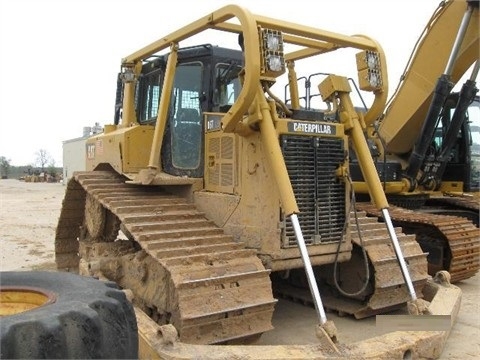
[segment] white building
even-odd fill
[[[66,184],[75,171],[82,171],[86,170],[86,140],[92,136],[103,132],[103,127],[100,126],[98,122],[92,127],[83,127],[83,136],[76,138],[63,141],[63,183]]]

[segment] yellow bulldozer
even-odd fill
[[[448,283],[449,273],[443,272],[431,277],[427,271],[427,256],[413,235],[406,234],[392,224],[387,199],[363,130],[385,111],[388,84],[385,55],[378,41],[363,35],[350,36],[254,14],[242,7],[229,4],[124,57],[118,77],[114,122],[86,141],[87,171],[76,172],[68,183],[56,232],[55,249],[57,269],[113,281],[128,292],[136,308],[141,338],[141,357],[178,358],[318,358],[337,356],[381,358],[438,357],[458,311],[461,291]],[[364,318],[407,307],[411,316],[448,315],[449,327],[443,331],[399,332],[345,347],[338,342],[335,325],[326,318],[326,308]],[[298,297],[307,290],[317,313],[319,343],[307,346],[282,346],[260,347],[252,345],[264,332],[271,331],[277,296]],[[357,72],[360,91],[371,94],[372,101],[365,113],[356,110],[350,93],[356,84],[347,76],[328,73],[317,86],[324,108],[305,107],[300,98],[297,72],[305,61],[319,59],[328,54],[350,59]],[[354,152],[373,205],[382,215],[382,222],[355,208],[350,163]],[[182,43],[199,34],[229,38],[233,46],[226,48],[206,43],[182,48]],[[284,101],[274,92],[277,81],[286,76],[290,100]]]

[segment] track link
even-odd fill
[[[402,227],[404,232],[415,235],[420,245],[431,252],[429,259],[429,272],[433,277],[438,270],[447,270],[450,274],[452,283],[472,277],[477,273],[480,267],[480,230],[470,220],[460,217],[419,212],[395,206],[390,206],[389,210],[393,225]],[[356,203],[356,209],[366,212],[370,216],[381,218],[381,213],[371,203]]]
[[[247,249],[208,220],[194,206],[181,197],[169,194],[160,187],[148,187],[124,183],[125,179],[109,171],[77,172],[68,184],[56,233],[56,260],[58,269],[69,270],[78,268],[79,255],[86,258],[89,268],[94,268],[96,262],[105,261],[104,256],[93,260],[89,258],[89,251],[100,244],[83,246],[77,239],[81,236],[81,228],[84,221],[85,199],[88,193],[119,219],[129,239],[134,241],[137,247],[135,258],[130,258],[138,274],[137,284],[130,284],[136,300],[140,297],[143,304],[161,315],[154,314],[157,320],[161,318],[175,325],[182,341],[189,343],[210,344],[253,338],[272,328],[271,321],[276,301],[273,297],[269,275],[254,250]],[[118,258],[108,264],[101,273],[111,280],[128,287],[129,282],[123,279],[128,271],[128,265],[121,269],[109,270],[119,264]],[[144,260],[137,263],[143,251],[150,262]],[[163,300],[154,300],[157,292]]]

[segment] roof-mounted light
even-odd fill
[[[375,91],[381,89],[383,85],[382,73],[381,72],[380,54],[378,52],[367,50],[361,52],[356,54],[357,65],[359,84],[360,89],[367,91]]]
[[[266,49],[270,51],[279,52],[283,51],[283,41],[282,36],[280,32],[273,32],[270,30],[265,30],[265,35],[264,33],[265,39]]]
[[[281,75],[285,72],[284,48],[282,32],[269,29],[260,29],[259,36],[260,34],[260,41],[262,61],[262,75],[268,77],[275,78]]]
[[[135,81],[135,74],[132,67],[124,67],[120,76],[120,77],[124,83],[130,83],[134,81]]]

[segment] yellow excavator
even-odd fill
[[[361,125],[379,119],[385,108],[388,84],[384,51],[376,41],[364,35],[349,36],[254,14],[239,6],[229,4],[123,58],[118,78],[114,122],[104,127],[104,132],[86,140],[87,171],[76,172],[68,182],[56,232],[55,249],[57,269],[110,280],[129,292],[138,314],[144,347],[161,358],[199,357],[208,353],[209,358],[319,358],[330,355],[400,358],[407,356],[438,357],[449,331],[402,332],[358,345],[338,346],[335,326],[326,317],[326,308],[364,318],[407,306],[411,316],[448,315],[453,323],[459,304],[459,289],[448,284],[448,272],[432,278],[427,273],[427,255],[414,237],[393,226],[389,213],[389,206]],[[293,297],[308,290],[318,317],[317,335],[322,345],[259,348],[235,345],[252,342],[271,329],[277,294]],[[312,109],[301,105],[296,71],[305,59],[319,58],[326,53],[351,58],[357,70],[360,89],[373,95],[367,113],[357,112],[350,97],[352,83],[346,76],[330,74],[317,84],[325,109]],[[355,209],[349,161],[354,151],[374,206],[382,213],[384,222]],[[230,49],[207,44],[182,47],[182,42],[198,34],[220,34],[234,43]],[[272,91],[277,79],[287,72],[290,96],[288,104]]]
[[[452,283],[475,276],[480,267],[480,232],[478,228],[480,207],[478,158],[480,147],[479,129],[480,121],[480,105],[476,83],[479,69],[479,1],[442,1],[434,12],[417,42],[397,89],[388,102],[385,111],[379,118],[366,120],[364,129],[384,190],[391,205],[391,214],[394,225],[402,227],[404,232],[415,235],[423,250],[428,253],[429,271],[431,275],[442,269],[450,271]],[[351,162],[354,186],[358,200],[368,200],[368,190],[357,162]],[[368,202],[359,201],[356,206],[370,215],[382,217],[380,213]],[[452,91],[457,84],[462,88],[458,91]],[[462,78],[467,78],[463,84],[458,84]]]

